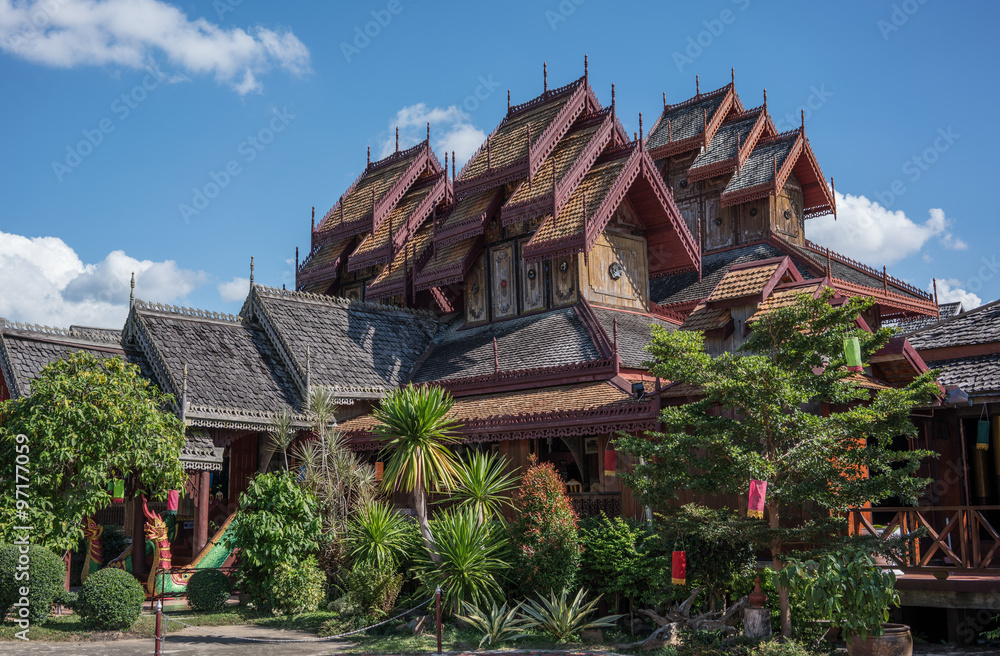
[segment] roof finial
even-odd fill
[[[829,247],[827,247],[826,252],[826,273],[828,277],[832,277],[831,274],[832,271],[831,266],[831,252]]]
[[[253,286],[254,282],[254,256],[251,256],[250,263],[250,285]]]
[[[491,141],[490,136],[488,136],[486,146],[487,144],[487,157],[488,171],[492,170],[491,169]]]
[[[496,377],[499,373],[498,345],[496,337],[494,334],[493,338],[494,362],[494,371]]]
[[[639,112],[639,136],[640,146],[643,139],[643,129],[642,112]]]
[[[731,84],[734,89],[735,89],[735,68],[731,66]]]
[[[886,292],[888,291],[887,286],[887,269],[885,265],[883,267],[883,291]]]
[[[371,162],[370,155],[371,151],[370,146],[370,144],[367,148],[367,162],[366,167],[370,166]]]
[[[307,345],[306,364],[306,377],[305,384],[307,396],[311,386],[310,377],[311,379],[311,345]]]
[[[831,176],[831,182],[833,205],[833,213],[836,222],[837,219],[837,212],[836,199],[835,184],[833,176]]]
[[[615,88],[615,84],[612,82],[611,89],[611,107],[612,119],[614,120],[616,116]]]
[[[696,96],[700,96],[700,82],[699,77],[700,76],[696,75]]]
[[[672,123],[671,119],[668,119],[668,142],[672,141]]]
[[[938,304],[938,294],[936,282],[936,278],[932,279],[933,284],[934,298],[935,304]],[[940,314],[939,312],[939,316],[940,318]]]
[[[130,290],[130,297],[129,301],[130,309],[134,305],[135,297],[134,299],[135,279],[135,273],[133,272],[131,273]]]
[[[547,93],[547,62],[543,62],[543,91]]]
[[[180,402],[181,420],[183,424],[186,420],[187,398],[188,363],[185,360],[183,367],[182,380],[181,403]]]
[[[707,108],[703,108],[703,128],[706,132],[707,130]]]
[[[666,96],[665,91],[662,92],[663,102],[663,109],[665,113],[667,109],[667,107]]]
[[[449,158],[448,160],[449,154],[446,150],[445,155],[444,172],[446,180],[447,181],[448,166]]]
[[[766,88],[764,88],[763,93],[763,107],[766,113],[767,107],[767,92]]]
[[[453,149],[452,154],[452,174],[453,184],[455,183],[456,179],[456,161],[455,152]]]
[[[584,78],[589,81],[588,60],[588,56],[589,55],[585,54],[584,63]]]
[[[800,131],[804,134],[805,122],[804,113],[804,109],[802,109],[800,113],[801,121],[800,127]]]
[[[511,107],[511,100],[510,89],[508,89],[507,92],[507,104],[508,112],[510,111]]]
[[[399,152],[399,128],[400,127],[396,126],[395,131],[395,152]]]
[[[298,271],[299,265],[299,248],[300,247],[296,246],[295,253],[296,253],[295,258],[295,267],[296,271]]]

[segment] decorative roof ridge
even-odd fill
[[[71,327],[67,329],[43,325],[11,321],[0,317],[0,332],[13,331],[24,333],[40,334],[49,337],[60,337],[78,342],[87,342],[97,344],[111,344],[120,346],[122,331],[113,329],[99,329],[77,328]]]
[[[276,298],[282,297],[297,300],[318,303],[330,306],[337,306],[345,309],[352,308],[380,312],[390,312],[400,314],[405,314],[419,318],[437,320],[437,316],[432,312],[428,310],[400,307],[383,304],[352,300],[340,297],[329,296],[300,291],[282,289],[256,284],[255,288],[257,292],[267,297]]]
[[[4,332],[3,328],[6,323],[6,319],[0,318],[0,372],[6,384],[10,397],[16,399],[23,395],[8,353],[8,347],[4,336]]]
[[[156,377],[161,379],[157,381],[161,390],[172,395],[172,404],[178,416],[182,416],[184,409],[181,405],[187,401],[181,398],[181,390],[173,376],[162,353],[150,334],[144,318],[138,311],[140,301],[136,302],[130,310],[129,317],[126,322],[126,329],[131,322],[135,327],[135,332],[129,330],[130,335],[138,344],[139,349],[143,351]],[[145,353],[144,346],[148,348],[149,353]]]
[[[263,411],[254,409],[189,404],[187,409],[188,413],[222,414],[226,414],[239,417],[248,417],[257,418],[267,421],[273,420],[276,415],[274,411]],[[305,421],[309,421],[308,417],[301,413],[293,412],[293,418]]]
[[[779,133],[771,136],[760,138],[757,145],[764,145],[788,139],[791,137],[795,137],[804,136],[800,128],[795,128],[785,132]]]
[[[366,167],[365,172],[373,172],[397,162],[418,154],[421,150],[425,148],[430,151],[429,141],[426,139],[407,149],[391,153],[380,160],[371,163]]]
[[[592,341],[604,358],[618,358],[616,336],[608,335],[592,308],[585,298],[581,297],[573,307],[580,319]]]
[[[872,267],[828,249],[822,247],[807,239],[803,246],[791,245],[825,256],[829,253],[830,258],[855,269],[877,278],[883,278],[883,275]],[[887,283],[911,293],[925,300],[933,300],[931,294],[912,285],[896,278],[892,276],[886,275],[885,279]]]
[[[729,124],[746,120],[752,117],[756,119],[759,118],[760,113],[766,110],[765,105],[759,105],[759,106],[744,110],[733,114],[723,120],[723,124]]]
[[[900,333],[900,337],[908,337],[928,330],[937,328],[954,321],[958,319],[963,319],[986,310],[994,307],[1000,304],[1000,298],[989,303],[982,305],[977,308],[958,314],[906,333]]]
[[[586,84],[587,76],[585,75],[561,87],[554,89],[545,91],[541,94],[523,103],[511,106],[500,125],[502,125],[510,118],[515,117],[539,106],[547,104],[564,96],[569,95],[582,83]]]
[[[732,88],[735,96],[735,86],[731,83],[729,83],[715,90],[697,95],[686,100],[675,104],[667,104],[661,115],[674,110],[687,107],[692,106],[701,102],[719,95],[723,95]]]
[[[137,310],[145,310],[153,313],[179,316],[184,318],[197,319],[202,319],[213,321],[233,323],[242,325],[244,321],[242,317],[226,313],[216,312],[194,308],[157,303],[148,302],[136,299],[135,306]]]

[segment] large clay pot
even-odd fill
[[[847,643],[847,649],[849,656],[913,656],[913,644],[910,627],[900,624],[883,624],[884,634],[879,637],[870,637],[866,640],[862,640],[857,636],[852,636]]]

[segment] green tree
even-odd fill
[[[776,571],[781,569],[789,543],[829,544],[846,531],[846,509],[892,497],[913,503],[928,481],[915,476],[921,460],[934,454],[926,451],[893,451],[891,444],[897,436],[914,437],[916,430],[909,417],[913,407],[930,401],[938,390],[929,372],[902,389],[882,389],[875,393],[858,385],[858,377],[846,368],[844,343],[846,338],[858,338],[865,361],[888,341],[894,330],[885,328],[870,332],[857,328],[856,319],[875,301],[857,296],[836,307],[831,304],[831,289],[817,299],[802,294],[793,305],[771,311],[752,324],[752,332],[738,354],[727,353],[715,358],[706,353],[702,333],[653,328],[651,371],[657,376],[698,386],[704,396],[699,402],[665,408],[660,416],[665,431],[645,437],[629,437],[618,440],[617,447],[643,460],[622,480],[634,490],[643,504],[664,510],[683,490],[712,495],[746,495],[750,479],[767,480],[766,523],[761,522],[757,546],[770,549]],[[791,625],[787,586],[778,585],[782,634],[790,635]],[[782,513],[793,510],[803,516],[782,520]]]
[[[186,479],[179,459],[184,440],[184,426],[177,416],[165,410],[172,400],[142,376],[139,367],[117,358],[100,359],[89,353],[79,352],[45,366],[32,384],[30,396],[0,403],[0,478],[12,487],[19,474],[30,485],[28,508],[18,508],[16,494],[5,494],[0,502],[0,541],[11,541],[13,526],[33,526],[32,541],[56,551],[75,549],[82,537],[81,521],[112,503],[107,488],[115,478],[132,478],[138,491],[157,498],[165,498],[168,490],[180,488]]]
[[[428,386],[415,386],[411,384],[390,392],[373,411],[376,421],[375,432],[385,443],[390,455],[384,469],[382,485],[383,490],[393,492],[400,490],[413,493],[420,532],[427,549],[436,562],[440,562],[428,518],[428,492],[451,491],[458,474],[458,463],[448,445],[459,439],[455,431],[457,424],[448,416],[453,404],[452,396],[440,387]]]

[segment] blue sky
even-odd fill
[[[311,206],[322,215],[362,170],[368,145],[376,156],[391,145],[394,124],[402,123],[403,146],[423,138],[423,121],[432,120],[432,144],[440,154],[453,147],[467,156],[504,115],[508,87],[516,104],[541,92],[543,60],[548,62],[550,86],[561,86],[582,74],[584,53],[590,55],[590,82],[606,105],[615,82],[619,117],[631,133],[642,110],[648,130],[663,104],[693,96],[697,73],[704,91],[725,85],[734,66],[738,91],[746,106],[759,105],[766,86],[771,113],[782,130],[797,126],[800,106],[808,106],[807,133],[826,177],[834,176],[841,198],[839,222],[820,218],[807,224],[808,237],[926,289],[936,276],[942,293],[970,304],[1000,297],[1000,269],[992,175],[1000,145],[994,118],[998,99],[998,3],[925,0],[817,3],[722,0],[694,3],[579,0],[492,3],[395,1],[270,3],[229,0],[170,3],[165,0],[47,0],[43,2],[0,0],[0,120],[6,128],[0,178],[0,317],[48,323],[122,325],[130,270],[139,270],[138,297],[236,313],[253,254],[258,283],[292,286],[295,247],[308,252]]]

